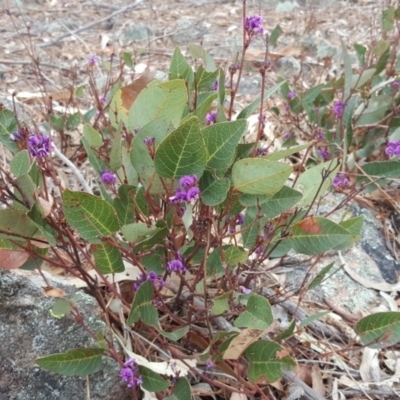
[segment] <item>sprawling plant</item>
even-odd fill
[[[258,277],[269,270],[269,260],[275,259],[274,266],[282,265],[288,253],[318,256],[330,250],[347,250],[359,237],[363,218],[354,217],[335,222],[318,211],[319,202],[331,191],[341,192],[338,210],[359,193],[384,186],[388,180],[400,178],[399,80],[398,27],[400,8],[385,10],[382,21],[387,38],[391,33],[397,40],[380,40],[370,48],[354,45],[357,69],[344,44],[342,48],[344,70],[336,78],[306,90],[292,87],[282,78],[272,87],[266,87],[266,76],[271,67],[268,50],[258,69],[262,81],[260,97],[239,111],[234,112],[246,51],[255,37],[273,45],[279,36],[279,26],[268,36],[264,34],[263,19],[257,15],[243,17],[243,50],[238,61],[224,71],[201,46],[189,45],[191,59],[197,60],[195,69],[176,47],[166,81],[151,81],[132,102],[128,90],[117,81],[105,99],[96,94],[97,108],[81,116],[79,112],[68,117],[51,115],[48,123],[40,129],[17,120],[12,111],[0,110],[0,140],[13,159],[0,170],[0,267],[39,269],[44,261],[82,280],[107,315],[108,331],[92,333],[98,346],[38,358],[39,366],[59,373],[85,375],[98,371],[103,356],[113,357],[120,365],[122,378],[133,391],[158,392],[162,399],[190,399],[190,382],[201,379],[227,395],[233,391],[267,398],[266,385],[282,378],[297,365],[284,341],[297,333],[296,315],[286,332],[273,331],[272,298],[267,298]],[[398,341],[399,313],[383,313],[362,319],[355,328],[365,345],[393,344]],[[53,155],[60,156],[59,144],[68,129],[81,129],[80,148],[71,161],[63,157],[82,190],[69,190],[59,178]],[[290,128],[277,151],[263,135],[267,120],[278,119]],[[71,313],[85,327],[74,296],[57,300],[52,313],[60,317]],[[88,159],[92,176],[97,182],[95,188],[86,181],[78,166]],[[329,273],[330,265],[301,288],[313,288]],[[248,140],[248,117],[258,115],[256,133]],[[123,288],[116,276],[128,269]],[[100,60],[91,57],[89,70]]]

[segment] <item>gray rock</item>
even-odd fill
[[[275,7],[275,11],[278,12],[289,12],[294,10],[294,9],[299,7],[299,4],[295,0],[293,1],[287,1],[281,2]]]
[[[204,37],[208,32],[207,28],[202,24],[202,21],[186,18],[182,18],[177,21],[176,34],[172,35],[172,39],[175,43],[180,44],[185,44],[198,41]]]
[[[110,399],[127,400],[132,398],[130,392],[120,378],[118,365],[112,360],[104,357],[102,370],[88,377],[88,382],[85,377],[65,376],[46,371],[35,364],[36,358],[77,348],[96,346],[96,344],[71,315],[58,320],[51,316],[49,311],[54,303],[54,298],[45,297],[41,288],[45,284],[37,274],[32,272],[0,270],[0,309],[2,314],[0,329],[0,400],[87,400],[87,382],[90,386],[90,400],[106,400]],[[94,299],[82,292],[77,292],[79,310],[89,328],[96,333],[100,331],[105,332],[105,325],[101,320],[99,310]],[[69,293],[70,288],[58,284],[54,285]]]
[[[276,61],[275,65],[277,68],[279,74],[280,74],[287,79],[291,78],[295,75],[299,73],[301,69],[301,66],[300,61],[293,57],[290,57],[286,56],[281,58]]]
[[[148,25],[136,25],[132,24],[130,25],[124,25],[120,32],[118,36],[118,40],[121,45],[126,45],[135,42],[146,42],[151,39],[152,33]]]

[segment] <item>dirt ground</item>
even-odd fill
[[[17,3],[12,0],[3,0],[4,11],[0,16],[1,35],[0,78],[0,100],[7,106],[11,106],[12,94],[17,94],[14,100],[22,105],[27,117],[40,118],[40,110],[36,100],[46,93],[52,95],[53,100],[63,102],[70,87],[88,86],[88,60],[93,53],[100,57],[103,64],[110,63],[113,77],[117,77],[123,52],[133,53],[133,63],[140,64],[139,73],[147,65],[152,69],[167,71],[173,50],[178,44],[184,51],[190,42],[203,45],[225,67],[234,62],[241,45],[242,2],[221,0],[170,1],[138,0],[128,3],[117,0],[106,3],[92,1],[58,0]],[[278,23],[284,31],[275,49],[271,49],[275,61],[287,55],[311,66],[310,81],[317,72],[315,68],[334,63],[341,38],[350,47],[352,43],[361,43],[374,40],[378,33],[380,11],[384,1],[361,0],[356,3],[348,1],[298,1],[303,5],[288,11],[278,11],[293,3],[268,0],[248,1],[248,14],[258,13],[264,17],[266,29],[271,32]],[[250,75],[254,64],[263,57],[264,44],[258,40],[248,53]],[[109,74],[102,67],[98,69],[99,87]],[[125,79],[129,82],[133,77],[132,71],[125,68]],[[280,71],[274,68],[270,77],[272,82]],[[250,89],[250,96],[256,94]]]

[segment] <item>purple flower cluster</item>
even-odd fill
[[[400,86],[400,82],[396,80],[397,81],[393,81],[392,84],[393,88],[398,89]]]
[[[315,139],[319,141],[323,141],[325,139],[325,135],[323,130],[321,129],[323,128],[317,128],[315,134]]]
[[[325,161],[329,159],[329,152],[327,150],[323,149],[318,149],[317,152],[318,155]]]
[[[165,284],[164,280],[158,277],[158,276],[154,271],[150,271],[148,274],[144,273],[141,274],[139,278],[133,285],[133,289],[135,292],[140,288],[141,284],[148,280],[150,280],[153,286],[158,287],[159,291]]]
[[[239,286],[239,288],[242,294],[246,295],[251,293],[251,289],[249,289],[243,286]]]
[[[143,380],[140,374],[138,365],[136,364],[135,360],[131,358],[127,360],[124,364],[124,369],[123,367],[120,371],[120,375],[123,380],[128,383],[127,387],[131,388],[139,387],[142,383],[143,385]]]
[[[333,111],[335,115],[336,119],[340,119],[342,117],[345,106],[345,105],[342,101],[338,100],[340,101],[335,101],[333,107]]]
[[[114,173],[106,170],[102,170],[104,171],[101,171],[101,180],[103,184],[112,184],[116,183],[116,177]]]
[[[392,141],[388,142],[385,152],[387,155],[392,156],[399,157],[400,155],[400,141]]]
[[[293,100],[297,95],[298,94],[294,91],[289,91],[288,95],[287,93],[287,97],[289,100]]]
[[[29,137],[28,142],[28,150],[32,157],[45,157],[49,155],[51,150],[51,140],[47,135],[43,134],[37,134]]]
[[[182,259],[182,257],[178,255],[178,259],[175,259],[168,263],[167,266],[167,271],[170,272],[185,273],[187,269],[186,268],[183,264]]]
[[[214,91],[217,91],[219,88],[219,81],[217,80],[216,79],[212,87],[213,92]]]
[[[333,186],[338,189],[340,189],[344,188],[349,185],[350,181],[348,177],[343,173],[337,173],[333,181]]]
[[[245,30],[251,35],[256,35],[260,34],[260,35],[264,34],[264,29],[262,25],[264,21],[262,17],[258,15],[254,15],[252,16],[246,17],[245,22]]]
[[[213,124],[217,122],[217,112],[215,111],[213,111],[208,113],[207,114],[205,118],[205,119],[207,126]]]
[[[88,62],[89,66],[92,67],[99,61],[99,57],[96,55],[94,54],[90,56]]]
[[[151,147],[153,144],[155,140],[155,138],[150,136],[143,139],[144,144],[148,147]]]
[[[170,197],[169,200],[173,203],[178,203],[195,201],[199,199],[200,192],[199,188],[195,185],[198,179],[196,175],[186,175],[181,177],[179,181],[180,186],[178,187],[176,192],[174,196]]]

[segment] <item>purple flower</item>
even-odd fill
[[[116,177],[114,173],[106,170],[102,170],[104,171],[101,171],[101,180],[103,184],[114,184],[116,181]]]
[[[179,181],[180,186],[181,186],[185,189],[186,189],[190,188],[196,184],[197,180],[197,176],[195,175],[185,175],[180,178]]]
[[[315,131],[315,136],[316,140],[321,141],[325,139],[324,131],[320,128],[317,128],[316,133]]]
[[[10,134],[10,140],[14,141],[15,142],[20,140],[23,136],[22,132],[19,130],[15,131],[14,133]]]
[[[214,366],[214,364],[212,360],[207,360],[206,364],[206,368],[209,369],[213,368]]]
[[[189,202],[193,201],[197,201],[199,198],[200,191],[198,187],[193,187],[189,189],[186,194],[186,201]]]
[[[50,154],[51,148],[51,140],[47,135],[43,134],[37,134],[29,137],[28,142],[28,148],[31,155],[31,156],[36,157],[45,157]]]
[[[187,200],[187,194],[185,191],[181,191],[178,187],[178,189],[174,196],[169,197],[170,202],[175,203],[179,203],[183,202]]]
[[[340,101],[335,101],[333,107],[333,111],[335,115],[336,119],[340,119],[343,113],[345,106],[343,102],[339,100]]]
[[[243,225],[244,223],[244,217],[243,213],[239,213],[236,217],[236,221],[238,225]]]
[[[257,148],[256,155],[257,156],[263,156],[268,155],[269,151],[269,149],[267,148]]]
[[[264,29],[262,26],[263,22],[263,18],[261,16],[257,15],[253,15],[253,16],[246,17],[245,22],[245,29],[249,34],[253,34],[257,35],[258,34],[262,35],[264,33]]]
[[[214,91],[217,91],[219,87],[219,81],[217,80],[216,79],[212,87],[213,92]]]
[[[212,112],[207,113],[205,120],[207,125],[209,125],[213,124],[217,122],[217,113],[216,111],[212,111]]]
[[[284,139],[287,140],[290,138],[291,138],[292,134],[290,131],[288,132],[284,135]]]
[[[99,57],[96,55],[94,54],[90,56],[88,62],[89,66],[92,67],[99,61]]]
[[[297,95],[298,94],[294,91],[289,91],[288,95],[287,93],[287,97],[289,100],[293,100]]]
[[[148,147],[151,147],[153,144],[155,140],[155,137],[147,137],[143,139],[144,144]]]
[[[318,155],[325,161],[329,159],[329,152],[326,150],[322,149],[318,149],[317,152]]]
[[[399,157],[400,155],[400,141],[392,141],[388,142],[385,152],[387,155],[392,156]]]
[[[167,264],[167,271],[170,272],[177,272],[184,273],[186,272],[186,268],[183,264],[181,260],[177,259],[173,260]]]
[[[104,104],[105,103],[107,102],[107,97],[106,96],[102,96],[100,99],[100,102]]]
[[[120,375],[122,379],[126,382],[127,382],[129,388],[133,388],[138,386],[142,384],[143,380],[140,374],[138,365],[136,363],[134,359],[128,359],[124,364],[124,369],[123,367],[120,371]]]
[[[398,81],[393,81],[392,84],[393,88],[398,89],[400,86],[400,82]]]
[[[239,288],[241,292],[242,293],[246,295],[251,293],[251,289],[249,289],[243,286],[239,286]]]
[[[344,188],[349,185],[350,181],[348,177],[343,173],[337,173],[333,181],[333,186],[338,189],[340,189]]]

